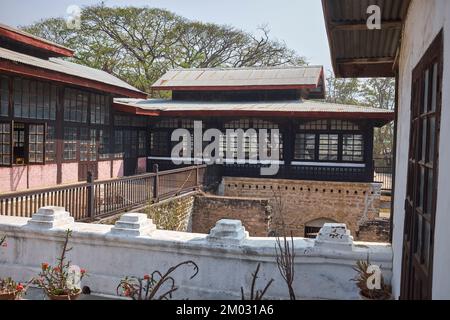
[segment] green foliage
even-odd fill
[[[143,91],[150,92],[150,86],[169,69],[177,67],[189,68],[261,66],[296,65],[305,65],[305,60],[287,47],[284,43],[270,39],[268,29],[264,27],[260,29],[260,35],[254,35],[229,26],[191,21],[166,10],[146,7],[142,8],[132,7],[108,7],[102,4],[82,8],[81,25],[80,30],[68,29],[63,19],[53,18],[44,20],[23,28],[28,32],[76,50],[73,61],[106,71],[119,77]]]
[[[361,80],[357,79],[335,79],[331,73],[327,79],[327,102],[355,105],[360,105],[390,110],[394,109],[395,103],[395,80],[392,78],[374,78]],[[383,158],[390,157],[393,152],[393,143],[394,129],[393,122],[381,128],[376,128],[374,132],[374,158]]]

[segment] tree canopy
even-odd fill
[[[289,48],[282,42],[270,38],[267,27],[260,27],[258,36],[233,27],[189,20],[166,10],[146,7],[108,7],[102,4],[82,8],[81,16],[81,26],[78,30],[68,28],[63,18],[52,18],[43,20],[23,28],[27,32],[76,50],[75,62],[103,70],[115,75],[147,93],[151,85],[170,68],[192,68],[262,66],[302,65],[306,63],[305,59]]]

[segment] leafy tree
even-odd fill
[[[68,29],[63,19],[53,18],[44,20],[23,28],[28,32],[76,50],[74,61],[79,63],[106,71],[119,77],[143,91],[150,92],[151,85],[170,68],[183,67],[199,67],[203,68],[214,67],[274,66],[287,65],[304,65],[306,61],[282,42],[270,39],[267,27],[260,27],[260,35],[251,34],[233,27],[189,20],[166,10],[146,7],[142,8],[132,7],[108,7],[102,4],[83,8],[81,16],[81,29]]]
[[[395,80],[392,78],[371,78],[363,82],[361,89],[361,96],[364,104],[373,107],[384,109],[393,110],[395,106]],[[376,128],[374,132],[374,157],[386,159],[388,161],[392,157],[394,136],[394,124],[391,123],[381,128]]]
[[[361,80],[352,78],[348,79],[339,79],[330,74],[327,79],[327,102],[355,105],[364,105],[376,108],[386,109],[390,110],[394,109],[395,101],[395,80],[391,78],[374,78]],[[381,128],[376,128],[374,132],[374,158],[390,158],[392,154],[394,130],[393,122]]]
[[[343,104],[357,105],[359,103],[358,98],[359,93],[360,89],[360,81],[355,78],[348,79],[342,78],[335,78],[331,72],[327,78],[327,95],[326,100],[327,102]]]

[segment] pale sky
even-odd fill
[[[105,4],[109,6],[146,6],[164,8],[190,19],[199,21],[230,25],[251,32],[256,32],[257,27],[261,25],[268,25],[271,31],[271,37],[285,42],[287,46],[295,50],[301,55],[305,57],[310,64],[324,65],[326,72],[331,69],[329,50],[321,4],[321,0],[127,0],[104,0]],[[0,0],[0,22],[8,25],[15,26],[27,25],[44,18],[55,17],[65,17],[67,8],[71,5],[85,6],[99,3],[99,0],[22,0],[18,1],[6,0]]]

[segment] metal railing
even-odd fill
[[[29,217],[41,207],[46,206],[57,206],[64,207],[78,221],[85,221],[135,209],[150,203],[160,201],[175,196],[200,189],[206,180],[207,170],[207,165],[189,167],[159,172],[158,165],[154,165],[154,172],[145,174],[94,182],[92,174],[88,174],[87,182],[49,188],[4,194],[0,196],[0,215]]]
[[[374,181],[377,182],[382,183],[382,191],[384,191],[388,193],[392,192],[393,169],[392,159],[388,158],[375,158],[374,161]]]

